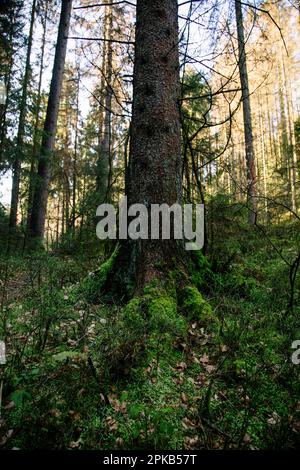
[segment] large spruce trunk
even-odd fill
[[[150,210],[151,204],[172,204],[181,202],[181,146],[179,96],[180,91],[178,37],[178,13],[176,0],[137,0],[137,8],[135,58],[133,88],[133,112],[131,130],[130,158],[127,179],[127,188],[128,204],[142,203]],[[143,287],[155,278],[163,278],[171,270],[179,267],[184,256],[181,243],[171,238],[171,240],[150,240],[128,241],[121,245],[120,255],[117,260],[117,269],[122,278],[131,279],[135,292],[141,291]]]
[[[38,166],[38,171],[34,195],[30,224],[30,232],[33,237],[42,240],[44,236],[45,221],[47,209],[47,204],[49,187],[51,175],[52,157],[54,146],[57,122],[62,85],[63,75],[67,46],[67,41],[69,29],[72,5],[72,0],[62,0],[60,20],[53,69],[44,128]]]

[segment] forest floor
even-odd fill
[[[0,423],[0,447],[6,449],[281,449],[300,447],[300,397],[299,366],[291,364],[292,342],[300,338],[298,284],[296,290],[294,310],[287,312],[290,291],[289,268],[282,258],[293,261],[297,254],[299,239],[297,227],[285,224],[274,228],[267,234],[246,231],[229,239],[226,244],[215,240],[214,256],[209,256],[205,266],[202,293],[209,302],[218,321],[217,325],[204,326],[197,320],[190,320],[187,334],[172,334],[167,347],[161,348],[160,338],[151,341],[144,350],[134,351],[129,346],[137,340],[123,318],[124,309],[117,304],[95,303],[84,297],[78,288],[83,278],[89,279],[101,261],[98,256],[70,255],[60,251],[32,256],[13,250],[0,257],[1,301],[0,338],[5,340],[7,347],[7,365],[2,367],[3,395]]]

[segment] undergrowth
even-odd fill
[[[207,257],[197,253],[191,285],[177,290],[168,284],[148,286],[141,297],[133,299],[125,306],[104,302],[100,295],[92,296],[100,277],[105,282],[106,270],[99,272],[100,256],[88,261],[82,256],[40,254],[35,256],[16,252],[0,258],[1,288],[1,311],[0,336],[7,344],[7,364],[2,369],[4,387],[0,432],[1,448],[42,449],[278,449],[299,447],[300,413],[299,367],[291,363],[291,343],[300,333],[298,289],[293,312],[286,310],[290,291],[288,268],[271,244],[275,244],[281,255],[292,258],[296,255],[298,239],[282,237],[283,228],[278,226],[264,237],[258,232],[241,231],[226,243],[215,239],[218,249],[218,262],[209,252]],[[108,269],[111,259],[104,265]]]

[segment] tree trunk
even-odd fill
[[[150,222],[150,205],[155,204],[168,204],[181,203],[181,145],[179,99],[180,93],[178,39],[178,21],[177,2],[173,0],[137,0],[137,9],[134,75],[133,84],[133,111],[131,128],[130,157],[127,179],[127,187],[128,205],[143,203],[147,208]],[[132,280],[135,292],[141,292],[144,286],[154,279],[164,279],[169,270],[175,269],[184,264],[184,254],[179,241],[172,240],[128,240],[121,247],[117,267],[121,266],[119,276],[121,280],[126,277]]]
[[[72,214],[71,223],[72,235],[74,239],[75,237],[76,215],[76,208],[77,186],[77,161],[79,133],[79,96],[80,74],[80,68],[78,67],[77,89],[76,92],[76,111],[75,134],[75,142],[74,149],[73,166],[72,197]]]
[[[242,9],[240,0],[235,0],[236,21],[238,38],[239,60],[239,72],[242,91],[243,112],[244,124],[244,132],[246,152],[247,178],[247,194],[249,209],[249,215],[248,219],[250,224],[253,225],[256,219],[256,174],[254,150],[252,122],[251,113],[250,100],[248,76],[247,68],[244,31]]]
[[[99,148],[98,175],[97,176],[97,191],[100,195],[101,202],[105,200],[108,192],[109,185],[111,149],[111,122],[112,90],[112,66],[113,54],[112,43],[108,42],[104,51],[104,58],[105,66],[103,72],[105,74],[104,79],[107,85],[104,87],[105,93],[105,105],[103,127],[103,133],[101,137]],[[105,32],[109,41],[112,41],[113,19],[112,6],[106,6],[105,23]]]
[[[62,4],[58,34],[51,82],[46,115],[44,126],[43,135],[39,159],[37,179],[36,182],[30,225],[30,232],[33,237],[43,240],[45,227],[45,223],[49,186],[51,176],[52,158],[52,154],[54,147],[57,122],[62,85],[63,75],[67,45],[67,40],[69,29],[72,5],[72,0],[62,0]]]
[[[36,176],[36,164],[38,156],[38,147],[39,139],[40,123],[41,101],[42,96],[41,91],[43,75],[44,67],[45,46],[46,42],[47,21],[48,9],[48,3],[46,3],[45,8],[45,15],[43,25],[43,31],[41,51],[40,64],[39,77],[37,93],[36,113],[34,130],[33,145],[31,157],[30,167],[29,184],[28,194],[27,209],[27,219],[26,225],[28,231],[30,224],[31,214],[33,202],[35,180]]]
[[[17,224],[18,206],[20,185],[21,165],[24,148],[24,140],[27,106],[27,101],[28,89],[30,78],[31,65],[30,65],[33,35],[33,30],[35,18],[36,6],[36,0],[33,0],[31,12],[30,27],[29,31],[27,51],[25,69],[20,107],[20,112],[17,136],[15,153],[12,171],[12,185],[11,198],[10,217],[9,224],[10,228],[15,228]]]
[[[10,93],[14,76],[14,72],[13,72],[16,53],[15,34],[16,28],[18,28],[19,14],[21,6],[10,1],[5,9],[5,14],[7,15],[9,27],[8,28],[8,36],[6,44],[7,44],[7,50],[3,51],[4,55],[2,60],[2,53],[1,56],[1,62],[3,59],[3,64],[1,64],[1,69],[0,73],[4,80],[6,87],[6,99],[4,105],[2,108],[2,116],[0,122],[0,158],[1,170],[5,160],[4,152],[5,150],[7,127],[7,113],[11,99]]]
[[[99,195],[101,186],[101,167],[102,163],[101,152],[101,146],[103,134],[104,118],[104,107],[103,103],[105,94],[105,79],[106,75],[107,55],[107,48],[108,44],[105,40],[103,43],[101,73],[99,91],[98,95],[99,97],[99,108],[98,131],[98,146],[97,150],[98,154],[96,172],[96,191]],[[107,11],[105,6],[103,22],[103,36],[106,40],[107,36]],[[104,0],[105,4],[106,0]]]
[[[265,130],[263,115],[263,108],[261,100],[259,95],[258,99],[259,113],[260,138],[261,150],[261,151],[263,171],[263,189],[264,199],[265,219],[265,223],[268,223],[269,219],[268,214],[268,189],[267,187],[268,183],[267,179],[268,175],[267,161],[266,156]]]

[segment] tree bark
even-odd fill
[[[7,15],[8,20],[7,40],[5,34],[6,30],[3,31],[4,37],[1,38],[3,42],[0,56],[1,66],[0,74],[3,76],[6,87],[6,98],[4,106],[2,106],[2,116],[0,122],[0,158],[1,170],[5,165],[5,155],[4,157],[8,123],[7,122],[7,113],[11,99],[11,95],[10,91],[12,86],[14,71],[13,73],[15,54],[17,47],[15,37],[16,29],[20,28],[20,13],[21,5],[18,3],[8,1],[2,13],[3,14]]]
[[[43,240],[44,236],[46,212],[47,212],[47,204],[52,165],[52,154],[54,147],[60,98],[61,94],[64,68],[67,46],[67,41],[70,23],[72,4],[72,0],[62,0],[62,5],[55,54],[50,90],[44,127],[38,167],[38,172],[36,182],[30,225],[30,232],[33,237]]]
[[[263,189],[264,199],[265,219],[265,223],[269,223],[268,208],[268,169],[266,155],[265,131],[263,115],[263,107],[260,96],[259,94],[258,96],[259,115],[260,137],[261,151],[263,171]]]
[[[72,197],[72,209],[71,226],[73,239],[75,237],[76,217],[76,209],[77,187],[77,163],[78,153],[79,131],[79,118],[80,114],[79,107],[79,96],[80,74],[80,69],[78,65],[77,89],[76,92],[76,110],[75,133],[75,142],[74,149],[73,166]]]
[[[173,0],[137,0],[137,9],[134,74],[133,85],[133,111],[131,129],[130,154],[127,175],[127,188],[128,204],[142,203],[147,207],[150,221],[150,208],[152,204],[168,204],[181,203],[181,175],[182,171],[179,99],[180,95],[178,37],[178,19],[177,2]],[[135,292],[139,292],[153,279],[164,279],[170,269],[179,269],[179,265],[184,265],[184,255],[181,244],[176,240],[129,240],[122,244],[117,266],[122,266],[120,274],[121,279],[125,275],[132,280]]]
[[[25,126],[26,121],[28,89],[29,85],[31,68],[31,54],[33,38],[33,30],[35,18],[36,6],[36,0],[33,0],[31,14],[26,60],[24,77],[23,81],[21,101],[20,106],[20,112],[14,160],[12,170],[12,187],[11,196],[10,217],[9,224],[10,228],[15,228],[17,224],[18,206],[20,185],[21,167],[21,163],[23,159]]]
[[[109,185],[111,150],[111,123],[112,89],[112,66],[113,54],[112,43],[109,41],[104,49],[104,62],[105,64],[103,72],[106,84],[103,88],[105,92],[105,104],[103,126],[99,146],[99,155],[97,181],[97,192],[99,193],[101,202],[105,200],[108,192]],[[113,22],[112,6],[106,6],[105,19],[105,37],[110,41],[112,40]]]
[[[247,194],[249,210],[248,220],[251,225],[255,224],[257,207],[256,200],[256,175],[255,160],[253,138],[253,133],[251,112],[249,86],[246,55],[244,28],[243,21],[242,8],[240,0],[235,0],[235,4],[236,20],[238,41],[239,59],[239,72],[242,91],[243,114],[244,122],[244,131],[246,155],[247,175]]]
[[[29,229],[33,202],[34,190],[36,175],[36,165],[38,157],[39,132],[40,130],[40,120],[41,104],[42,94],[41,92],[44,67],[44,61],[46,40],[47,22],[48,8],[48,4],[46,1],[45,8],[45,15],[43,23],[43,30],[41,50],[39,76],[37,94],[36,111],[33,142],[33,145],[30,164],[29,187],[28,191],[27,212],[26,224],[27,230]]]

